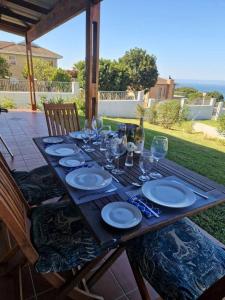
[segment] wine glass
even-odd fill
[[[139,161],[139,167],[142,172],[142,175],[139,176],[139,180],[143,182],[144,182],[150,179],[150,178],[147,174],[147,172],[151,170],[152,166],[151,162],[152,162],[151,152],[143,151],[140,156]]]
[[[84,143],[83,147],[85,151],[90,152],[92,152],[96,150],[90,146],[90,143],[94,136],[95,136],[95,132],[89,128],[89,123],[87,119],[86,119],[84,123],[84,128],[82,134],[82,138]]]
[[[106,145],[105,158],[106,156],[107,164],[105,166],[106,169],[111,170],[115,168],[114,164],[112,163],[113,161],[114,156],[112,150],[112,146],[111,141],[108,141]]]
[[[84,123],[84,127],[82,131],[82,135],[81,135],[84,145],[82,147],[85,151],[88,147],[87,142],[88,144],[89,138],[87,134],[86,135],[86,130],[90,129],[89,128],[89,123],[87,119],[86,119]]]
[[[113,156],[114,156],[117,163],[117,164],[116,168],[112,170],[112,173],[116,175],[120,175],[124,173],[124,170],[120,169],[119,166],[119,159],[126,151],[127,144],[126,140],[127,139],[123,137],[121,138],[117,138],[113,139],[112,144],[112,150]]]
[[[95,145],[99,145],[101,142],[99,141],[100,133],[101,130],[103,126],[103,121],[102,117],[98,117],[98,118],[93,117],[92,122],[92,128],[96,133],[96,141],[92,143]]]
[[[109,135],[111,132],[111,126],[109,125],[105,126],[103,126],[101,131],[100,134],[100,151],[106,151],[107,147],[106,147],[108,142],[109,136]]]
[[[153,159],[154,159],[156,168],[160,159],[165,158],[166,155],[168,151],[168,138],[164,136],[155,136],[153,139],[151,146],[151,152]],[[151,172],[150,175],[150,177],[154,179],[158,179],[163,177],[160,173],[156,172]]]

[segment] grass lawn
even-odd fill
[[[162,134],[168,137],[169,141],[169,147],[168,158],[180,164],[221,184],[225,185],[225,145],[223,145],[217,141],[204,138],[203,134],[199,133],[187,133],[184,131],[185,125],[179,126],[172,130],[165,129],[159,126],[153,125],[145,122],[145,126],[146,140],[145,147],[149,149],[153,136]],[[205,212],[195,216],[192,219],[198,224],[212,235],[225,244],[225,204],[208,210]],[[104,124],[110,124],[114,130],[119,123],[137,123],[139,120],[131,119],[105,118]]]
[[[218,125],[216,120],[198,120],[200,121],[195,121],[197,122],[212,126],[213,127],[217,128]]]

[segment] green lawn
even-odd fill
[[[216,120],[200,120],[197,122],[202,123],[203,123],[211,126],[217,128],[218,125]]]
[[[223,145],[219,142],[215,140],[209,140],[204,138],[203,134],[199,133],[186,133],[184,130],[185,124],[172,130],[163,129],[162,127],[150,124],[145,121],[146,142],[145,147],[149,149],[153,136],[163,134],[169,138],[169,147],[168,158],[188,168],[213,180],[217,182],[225,185],[225,145]],[[225,204],[208,210],[192,218],[197,223],[207,231],[225,244]],[[110,124],[115,129],[119,123],[136,123],[139,121],[132,119],[105,118],[105,124]]]

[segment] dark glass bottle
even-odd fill
[[[140,154],[142,152],[143,152],[144,147],[145,135],[143,123],[144,123],[143,117],[141,117],[140,120],[140,125],[136,128],[134,142],[135,140],[135,144],[137,148],[136,149],[134,152]]]

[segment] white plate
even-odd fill
[[[52,145],[46,148],[45,151],[48,154],[54,156],[62,157],[69,156],[77,154],[80,150],[76,145],[72,144],[55,144],[57,145]]]
[[[126,229],[131,228],[136,226],[140,223],[142,219],[142,215],[139,209],[137,208],[133,205],[129,203],[125,202],[112,202],[103,207],[102,212],[101,210],[101,215],[104,221],[109,225],[116,228],[122,229]]]
[[[43,141],[44,143],[55,144],[63,142],[63,138],[57,137],[45,137],[47,138],[43,138]]]
[[[182,208],[190,206],[195,203],[196,199],[196,197],[194,193],[183,184],[182,183],[178,183],[165,179],[160,179],[158,180],[150,181],[145,183],[142,187],[142,192],[144,196],[153,202],[163,206],[174,208]]]
[[[70,132],[69,135],[71,137],[75,139],[83,140],[82,139],[82,131],[72,131],[74,132]]]
[[[85,158],[80,155],[75,155],[77,156],[72,156],[61,158],[59,161],[59,165],[63,166],[64,167],[77,167],[83,165],[85,162]]]
[[[112,182],[112,178],[111,174],[104,170],[100,168],[95,167],[93,168],[81,168],[73,171],[66,175],[66,183],[75,188],[85,190],[96,190],[101,189],[106,187]]]

